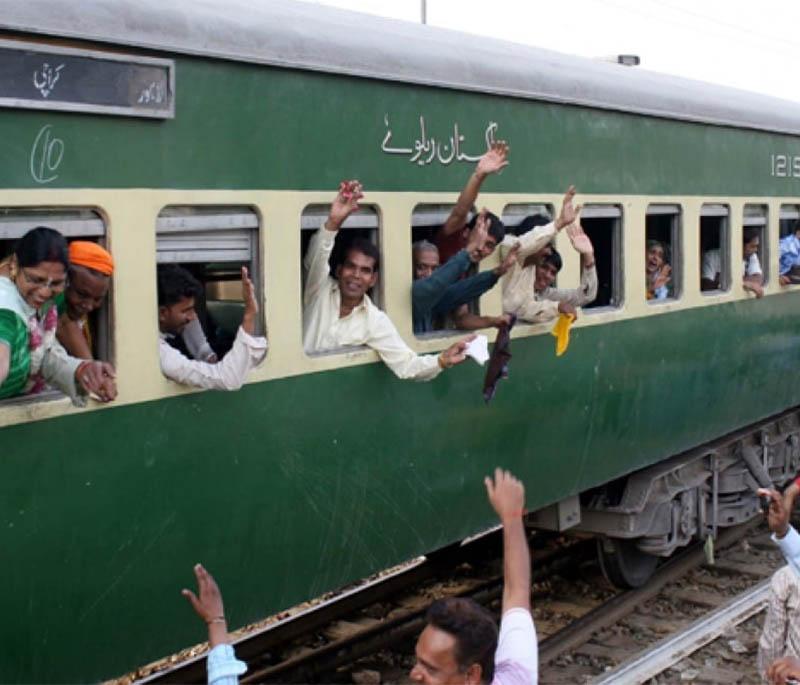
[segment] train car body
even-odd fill
[[[191,565],[200,560],[217,575],[234,628],[484,529],[494,522],[482,494],[482,477],[498,464],[511,469],[528,484],[528,509],[544,509],[800,404],[799,294],[778,284],[777,245],[781,212],[800,199],[800,105],[473,37],[293,3],[251,3],[127,2],[8,2],[0,22],[8,52],[52,50],[48,80],[38,66],[38,104],[3,101],[0,111],[2,212],[77,209],[99,216],[117,264],[110,303],[110,355],[118,370],[119,400],[78,410],[65,399],[0,403],[0,546],[5,552],[4,590],[6,614],[0,675],[3,681],[79,681],[119,674],[203,638],[178,590],[192,583]],[[398,381],[368,349],[309,357],[302,349],[301,218],[308,207],[328,203],[342,178],[361,178],[377,220],[382,256],[380,303],[415,350],[434,353],[450,343],[447,337],[414,338],[410,304],[412,215],[418,206],[452,203],[492,135],[511,143],[511,166],[485,184],[479,203],[501,215],[512,204],[558,205],[565,186],[574,182],[584,203],[619,208],[618,300],[579,318],[566,356],[556,358],[548,324],[517,328],[509,377],[488,406],[481,396],[483,370],[469,362],[426,384]],[[266,361],[239,392],[193,392],[165,380],[158,367],[155,275],[158,221],[165,207],[246,207],[258,224],[253,249],[270,347]],[[171,66],[174,112],[152,117],[92,107],[49,106],[70,75],[66,68],[53,75],[63,55],[159,59]],[[698,225],[708,204],[728,207],[731,264],[740,263],[742,221],[749,204],[765,208],[766,297],[755,301],[734,277],[726,290],[709,295],[699,291]],[[680,207],[680,297],[655,305],[646,302],[643,264],[646,216],[654,204]],[[578,260],[561,237],[566,265],[559,279],[577,284]],[[499,286],[481,299],[482,312],[501,311]]]

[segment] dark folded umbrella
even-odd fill
[[[483,395],[487,404],[494,396],[496,390],[496,386],[499,379],[508,377],[508,365],[512,355],[510,351],[510,332],[516,321],[516,317],[512,316],[509,324],[501,326],[498,331],[494,346],[488,365],[483,388]]]

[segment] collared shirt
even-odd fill
[[[160,335],[159,344],[160,366],[163,374],[170,379],[183,384],[206,389],[237,390],[242,386],[249,371],[257,366],[266,356],[267,338],[250,336],[240,326],[232,347],[220,362],[213,364],[189,359],[165,340],[165,333]]]
[[[304,296],[304,348],[308,354],[318,353],[345,347],[365,345],[375,350],[381,358],[399,378],[426,381],[435,378],[441,371],[437,355],[416,355],[404,342],[387,315],[373,304],[367,295],[346,317],[340,317],[341,297],[337,281],[330,277],[328,261],[335,242],[336,232],[321,227],[311,239],[304,262],[306,273]]]
[[[247,667],[245,663],[236,659],[235,653],[232,646],[228,644],[220,644],[209,651],[207,658],[207,679],[208,685],[238,685],[238,676],[246,673]]]
[[[714,282],[722,271],[721,254],[719,249],[707,250],[703,255],[702,272],[701,277]],[[757,253],[752,253],[749,258],[743,260],[743,276],[761,275],[763,273]]]
[[[538,226],[519,237],[507,236],[501,244],[501,259],[504,259],[509,250],[519,243],[520,249],[516,262],[503,278],[503,309],[505,313],[515,314],[519,319],[531,322],[541,322],[550,320],[558,316],[558,302],[569,302],[575,306],[583,306],[593,301],[597,294],[598,285],[596,268],[582,269],[580,288],[574,289],[548,288],[538,294],[535,290],[536,266],[523,266],[526,259],[546,246],[555,236],[556,232],[554,222],[543,226]]]
[[[538,681],[538,646],[535,626],[530,611],[521,607],[508,609],[502,616],[497,648],[494,660],[495,667],[492,685],[535,685]]]
[[[775,661],[785,656],[800,657],[800,577],[794,569],[787,565],[777,571],[772,578],[767,613],[759,643],[757,662],[759,672],[764,676],[768,667]]]
[[[792,268],[800,266],[800,239],[798,239],[797,234],[793,232],[780,240],[779,245],[779,271],[780,275],[786,275]]]
[[[436,269],[429,277],[415,280],[412,285],[413,330],[416,335],[434,330],[434,318],[445,316],[453,310],[478,298],[497,283],[498,277],[491,271],[483,271],[470,277],[462,279],[472,263],[466,250],[461,250],[458,254]]]

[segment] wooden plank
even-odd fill
[[[686,621],[676,620],[647,615],[637,614],[625,617],[621,622],[631,627],[648,631],[653,631],[666,634],[674,633],[683,629],[687,625]]]
[[[586,656],[605,659],[615,664],[619,663],[628,659],[639,652],[637,649],[633,649],[622,647],[613,647],[590,642],[576,648],[572,653]]]
[[[728,599],[727,597],[714,593],[686,588],[669,591],[669,597],[689,603],[704,607],[715,608],[725,603]]]
[[[777,569],[771,567],[765,564],[743,563],[729,560],[719,560],[713,565],[705,565],[704,567],[711,571],[734,576],[745,575],[760,579],[772,575]]]

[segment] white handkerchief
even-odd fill
[[[468,343],[465,352],[469,356],[482,366],[490,357],[488,350],[488,338],[484,335],[477,335],[475,339]]]

